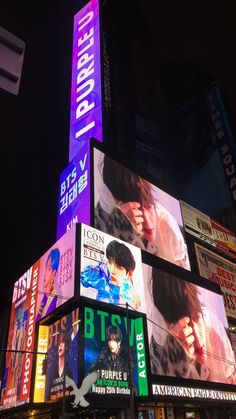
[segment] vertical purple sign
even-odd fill
[[[76,222],[90,224],[90,147],[89,143],[84,143],[79,152],[66,168],[60,177],[57,224],[57,240],[68,231],[69,231]]]
[[[92,0],[74,16],[74,22],[73,49],[72,72],[71,103],[69,161],[73,159],[80,149],[83,143],[93,137],[102,142],[102,111],[101,88],[100,40],[99,13],[99,0]]]

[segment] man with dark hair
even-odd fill
[[[106,252],[107,261],[100,262],[99,264],[86,266],[81,273],[81,284],[88,289],[90,287],[98,290],[96,297],[97,300],[117,304],[124,304],[127,302],[131,304],[135,309],[138,309],[140,305],[140,301],[134,289],[132,276],[136,265],[134,257],[128,246],[115,240],[113,240],[107,245]]]
[[[59,266],[60,258],[60,252],[58,248],[55,248],[50,250],[46,260],[45,270],[43,284],[44,294],[42,299],[40,305],[36,319],[37,322],[43,317],[50,313],[56,308],[58,297],[57,293],[55,292],[54,285],[56,274]]]
[[[110,325],[106,330],[106,339],[107,345],[103,348],[98,357],[95,361],[90,367],[88,372],[90,373],[102,370],[109,370],[118,371],[127,370],[128,365],[128,361],[127,357],[128,353],[127,349],[124,347],[121,348],[122,338],[122,332],[118,327]]]
[[[155,197],[155,186],[150,183],[146,180],[109,157],[105,155],[102,163],[100,161],[100,173],[102,182],[99,188],[99,198],[95,208],[95,228],[112,235],[171,262],[184,268],[190,270],[190,267],[186,244],[183,235],[177,222],[173,216],[164,206],[159,203]]]
[[[46,400],[54,400],[60,398],[63,390],[63,381],[66,376],[72,378],[73,376],[72,372],[70,368],[66,359],[66,356],[68,352],[70,343],[70,339],[67,331],[63,330],[60,334],[59,333],[57,355],[58,353],[58,362],[55,362],[53,366],[53,372],[51,376],[50,384],[48,387],[49,392],[46,396]]]
[[[66,362],[66,355],[69,349],[70,340],[67,332],[66,331],[62,331],[59,336],[58,355],[58,376],[61,377],[64,375],[64,371],[67,375],[71,376],[71,372],[70,370],[68,374],[69,367],[68,369],[68,365]]]
[[[128,247],[124,244],[117,241],[118,240],[112,240],[108,245],[106,249],[106,256],[109,262],[109,263],[113,262],[118,266],[123,267],[126,271],[126,273],[131,273],[134,271],[136,264],[132,253]]]
[[[150,345],[150,356],[152,373],[159,375],[163,375],[204,380],[232,384],[236,384],[235,363],[235,356],[223,324],[202,303],[200,299],[200,289],[197,285],[188,282],[169,274],[166,274],[158,270],[153,268],[152,273],[152,295],[154,306],[162,315],[167,327],[162,329],[162,334],[165,334],[164,344],[161,350],[155,336],[155,325],[153,328],[153,332]]]
[[[129,379],[129,354],[128,350],[122,343],[122,333],[120,329],[116,326],[110,325],[106,330],[106,345],[102,349],[97,359],[93,362],[88,371],[88,375],[84,378],[80,388],[77,388],[72,380],[66,379],[67,384],[73,386],[73,391],[69,394],[75,394],[75,399],[73,403],[72,403],[74,407],[78,405],[86,407],[90,404],[85,400],[84,395],[86,395],[94,383],[98,380],[102,373],[102,371],[121,372],[126,374]],[[135,388],[133,380],[133,365],[131,359],[132,376],[131,378],[133,391],[135,391]]]

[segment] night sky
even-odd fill
[[[59,175],[68,163],[70,88],[72,45],[73,16],[85,2],[66,0],[54,0],[37,2],[9,0],[1,6],[0,25],[26,42],[26,49],[19,95],[15,96],[0,89],[1,125],[1,202],[2,251],[1,276],[2,292],[0,301],[3,307],[7,302],[10,291],[9,285],[22,275],[56,240],[57,198]],[[187,60],[204,68],[217,79],[229,101],[229,111],[234,126],[236,100],[236,65],[235,52],[236,36],[235,25],[236,21],[235,2],[227,0],[226,5],[221,2],[206,1],[158,2],[154,0],[140,0],[144,23],[145,37],[148,42],[149,60],[148,64],[154,84],[160,63],[169,59]]]
[[[6,293],[9,288],[7,284],[13,282],[29,268],[56,240],[57,195],[59,175],[68,162],[68,155],[70,88],[73,19],[75,3],[80,2],[64,1],[39,2],[35,10],[34,2],[21,2],[13,1],[4,6],[4,14],[1,10],[0,25],[26,42],[25,56],[19,95],[15,96],[3,90],[0,91],[1,121],[1,219],[3,244],[1,280],[2,287]]]

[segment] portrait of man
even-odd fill
[[[179,201],[156,186],[129,169],[98,150],[94,148],[94,224],[96,228],[134,245],[185,269],[190,270],[190,265],[187,247],[183,231],[183,224]]]
[[[123,342],[122,332],[119,327],[111,325],[106,328],[106,341],[95,361],[91,364],[85,377],[82,382],[80,389],[76,387],[71,379],[67,377],[66,380],[67,385],[72,385],[73,391],[69,394],[74,394],[75,398],[73,404],[74,407],[79,405],[86,408],[90,403],[83,397],[90,391],[91,387],[97,383],[100,385],[104,378],[105,382],[111,376],[117,380],[119,376],[120,381],[126,381],[127,387],[129,384],[129,355],[127,347]],[[133,364],[131,359],[131,364],[132,374],[131,379],[133,391],[135,391],[135,385],[133,379]]]
[[[36,320],[37,321],[44,317],[56,308],[57,304],[58,297],[58,293],[55,286],[55,278],[58,270],[60,259],[60,252],[58,248],[54,248],[50,250],[50,251],[47,257],[45,266],[43,284],[43,290],[44,292],[37,315]]]

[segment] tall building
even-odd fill
[[[221,73],[215,62],[210,60],[202,45],[206,33],[211,52],[213,42],[219,41],[219,51],[226,49],[213,26],[217,15],[230,18],[229,8],[214,9],[214,18],[202,17],[201,34],[196,17],[203,16],[200,8],[147,3],[92,0],[78,4],[54,2],[46,7],[39,5],[38,11],[17,7],[18,15],[11,28],[6,14],[4,26],[26,41],[25,64],[19,98],[13,98],[1,91],[0,99],[4,104],[3,130],[6,150],[2,159],[3,189],[4,285],[9,284],[3,295],[1,386],[1,413],[2,417],[84,417],[109,418],[222,417],[225,412],[233,416],[235,401],[235,261],[236,237],[234,231],[234,152],[233,123],[220,77]],[[225,33],[230,33],[231,18]],[[192,38],[197,29],[198,39]],[[205,12],[213,11],[206,5]]]

